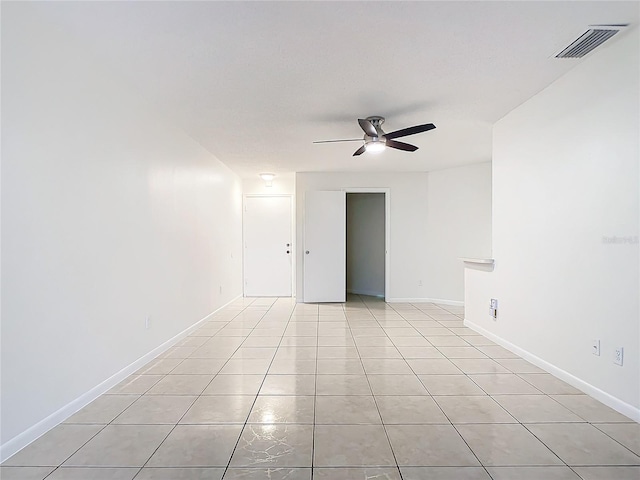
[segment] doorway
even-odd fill
[[[292,199],[290,195],[276,195],[272,196],[256,195],[245,195],[243,213],[243,233],[244,253],[243,257],[244,271],[244,297],[292,297],[292,264],[294,256],[292,241]]]
[[[372,188],[350,187],[339,190],[309,190],[305,191],[302,228],[302,245],[300,253],[302,284],[301,301],[307,303],[344,302],[346,298],[347,284],[347,263],[346,259],[347,245],[347,210],[346,199],[348,194],[379,194],[384,206],[382,221],[384,228],[382,232],[383,243],[377,243],[378,247],[383,244],[383,269],[377,262],[376,279],[383,278],[384,289],[375,288],[385,300],[391,294],[390,271],[390,221],[391,217],[390,200],[390,188]],[[357,241],[352,242],[353,251],[358,252]],[[381,258],[379,247],[376,251],[377,259]],[[355,291],[365,291],[357,285]],[[353,253],[351,258],[357,258]],[[353,231],[359,232],[360,228]]]
[[[358,294],[386,298],[386,204],[385,193],[371,192],[346,193],[346,293]]]

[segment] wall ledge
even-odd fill
[[[494,259],[492,258],[477,258],[459,257],[459,260],[463,261],[465,263],[472,264],[489,265],[493,265],[494,263]]]
[[[627,403],[571,374],[540,358],[533,354],[490,332],[482,327],[466,319],[463,324],[468,327],[516,354],[533,364],[578,389],[636,422],[640,422],[640,408]]]
[[[171,347],[180,340],[184,338],[209,319],[208,318],[242,296],[239,295],[176,335],[133,362],[99,384],[70,402],[39,422],[17,435],[0,446],[0,463],[5,461],[75,413],[112,388],[146,364]]]

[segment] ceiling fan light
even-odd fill
[[[376,153],[377,153],[381,152],[385,150],[385,142],[383,141],[370,141],[365,144],[365,149],[366,147],[367,152]]]

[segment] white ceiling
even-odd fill
[[[262,171],[425,171],[491,160],[491,124],[582,61],[556,59],[552,56],[584,32],[589,24],[638,23],[638,2],[551,2],[475,2],[108,2],[40,3],[31,7],[72,34],[185,131],[241,176],[252,176]],[[436,123],[437,130],[402,139],[421,147],[414,153],[394,151],[351,157],[359,143],[312,145],[312,141],[363,136],[355,119],[372,115],[386,116],[386,132],[421,123]]]

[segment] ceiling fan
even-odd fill
[[[359,149],[354,152],[353,156],[358,156],[366,151],[375,152],[383,151],[387,147],[412,152],[418,149],[418,147],[410,144],[393,140],[396,138],[407,136],[428,131],[437,128],[432,123],[414,126],[388,133],[384,132],[381,127],[386,118],[379,116],[372,116],[365,119],[358,119],[358,123],[364,132],[364,139],[348,139],[338,140],[316,141],[312,143],[328,143],[358,141],[364,141],[364,143]]]

